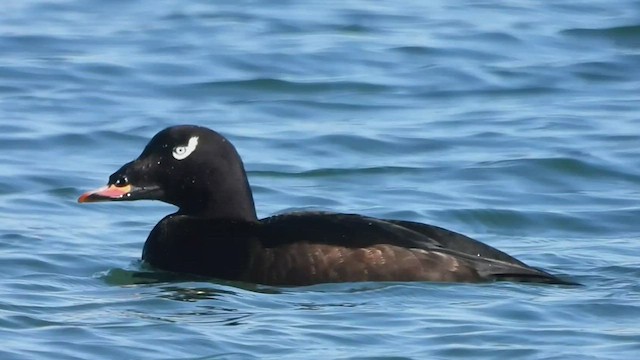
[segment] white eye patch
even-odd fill
[[[190,138],[187,144],[188,145],[177,146],[173,148],[172,154],[174,158],[178,160],[182,160],[188,157],[196,148],[198,144],[198,138],[199,137],[195,136]]]

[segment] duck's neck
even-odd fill
[[[192,200],[186,204],[182,204],[177,214],[218,219],[236,220],[253,222],[258,220],[251,190],[245,176],[244,182],[229,181],[225,183],[219,183],[214,187],[209,187],[190,196]]]
[[[216,219],[223,219],[249,221],[257,221],[258,219],[253,201],[253,197],[250,192],[244,196],[239,198],[239,194],[228,193],[217,193],[215,197],[208,197],[181,207],[177,214]]]

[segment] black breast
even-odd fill
[[[169,215],[160,221],[150,233],[144,246],[142,259],[148,263],[163,270],[209,276],[229,280],[239,280],[246,271],[250,257],[250,246],[257,224],[252,222],[226,221],[181,215]]]

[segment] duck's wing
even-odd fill
[[[566,282],[544,271],[533,268],[498,250],[462,235],[438,228],[422,227],[417,223],[384,220],[357,215],[314,212],[304,212],[279,215],[261,220],[260,242],[272,258],[293,252],[303,254],[292,259],[301,269],[307,265],[300,262],[317,264],[320,260],[327,267],[344,266],[345,261],[360,262],[352,266],[366,272],[377,271],[395,272],[398,280],[411,278],[410,273],[423,274],[424,280],[443,281],[467,281],[472,282],[501,280],[565,284]],[[416,264],[409,266],[403,265],[415,260]],[[368,257],[357,254],[377,254]],[[450,243],[454,243],[453,249],[446,246]],[[452,234],[454,241],[446,237]],[[423,279],[417,275],[414,280]]]
[[[546,282],[569,285],[581,285],[578,283],[560,279],[539,268],[534,268],[506,253],[493,247],[474,239],[459,233],[433,225],[409,221],[399,220],[384,220],[386,221],[415,231],[423,235],[446,249],[452,250],[472,256],[476,256],[485,259],[491,259],[529,269],[534,269],[538,274],[531,274],[532,278],[529,281],[538,282]],[[494,273],[493,276],[501,280],[514,281],[509,273],[509,269],[503,269],[504,273],[499,273],[496,267],[489,271]],[[544,275],[540,278],[537,278],[540,272]],[[521,279],[525,274],[518,275]]]
[[[294,212],[272,216],[259,221],[263,224],[264,242],[265,246],[277,246],[293,242],[304,241],[321,244],[351,247],[365,247],[380,244],[386,244],[410,248],[421,248],[426,250],[443,247],[441,243],[412,229],[380,219],[354,214],[349,214],[325,212]]]
[[[481,242],[459,233],[432,225],[410,221],[385,219],[384,221],[415,231],[425,236],[429,241],[437,244],[447,249],[453,250],[470,255],[489,259],[493,259],[512,264],[528,267],[526,264],[502,251]]]

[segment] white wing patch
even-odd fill
[[[195,136],[190,138],[187,144],[188,145],[177,146],[173,148],[172,154],[174,158],[178,160],[182,160],[188,157],[196,148],[198,144],[198,138],[199,137]]]

